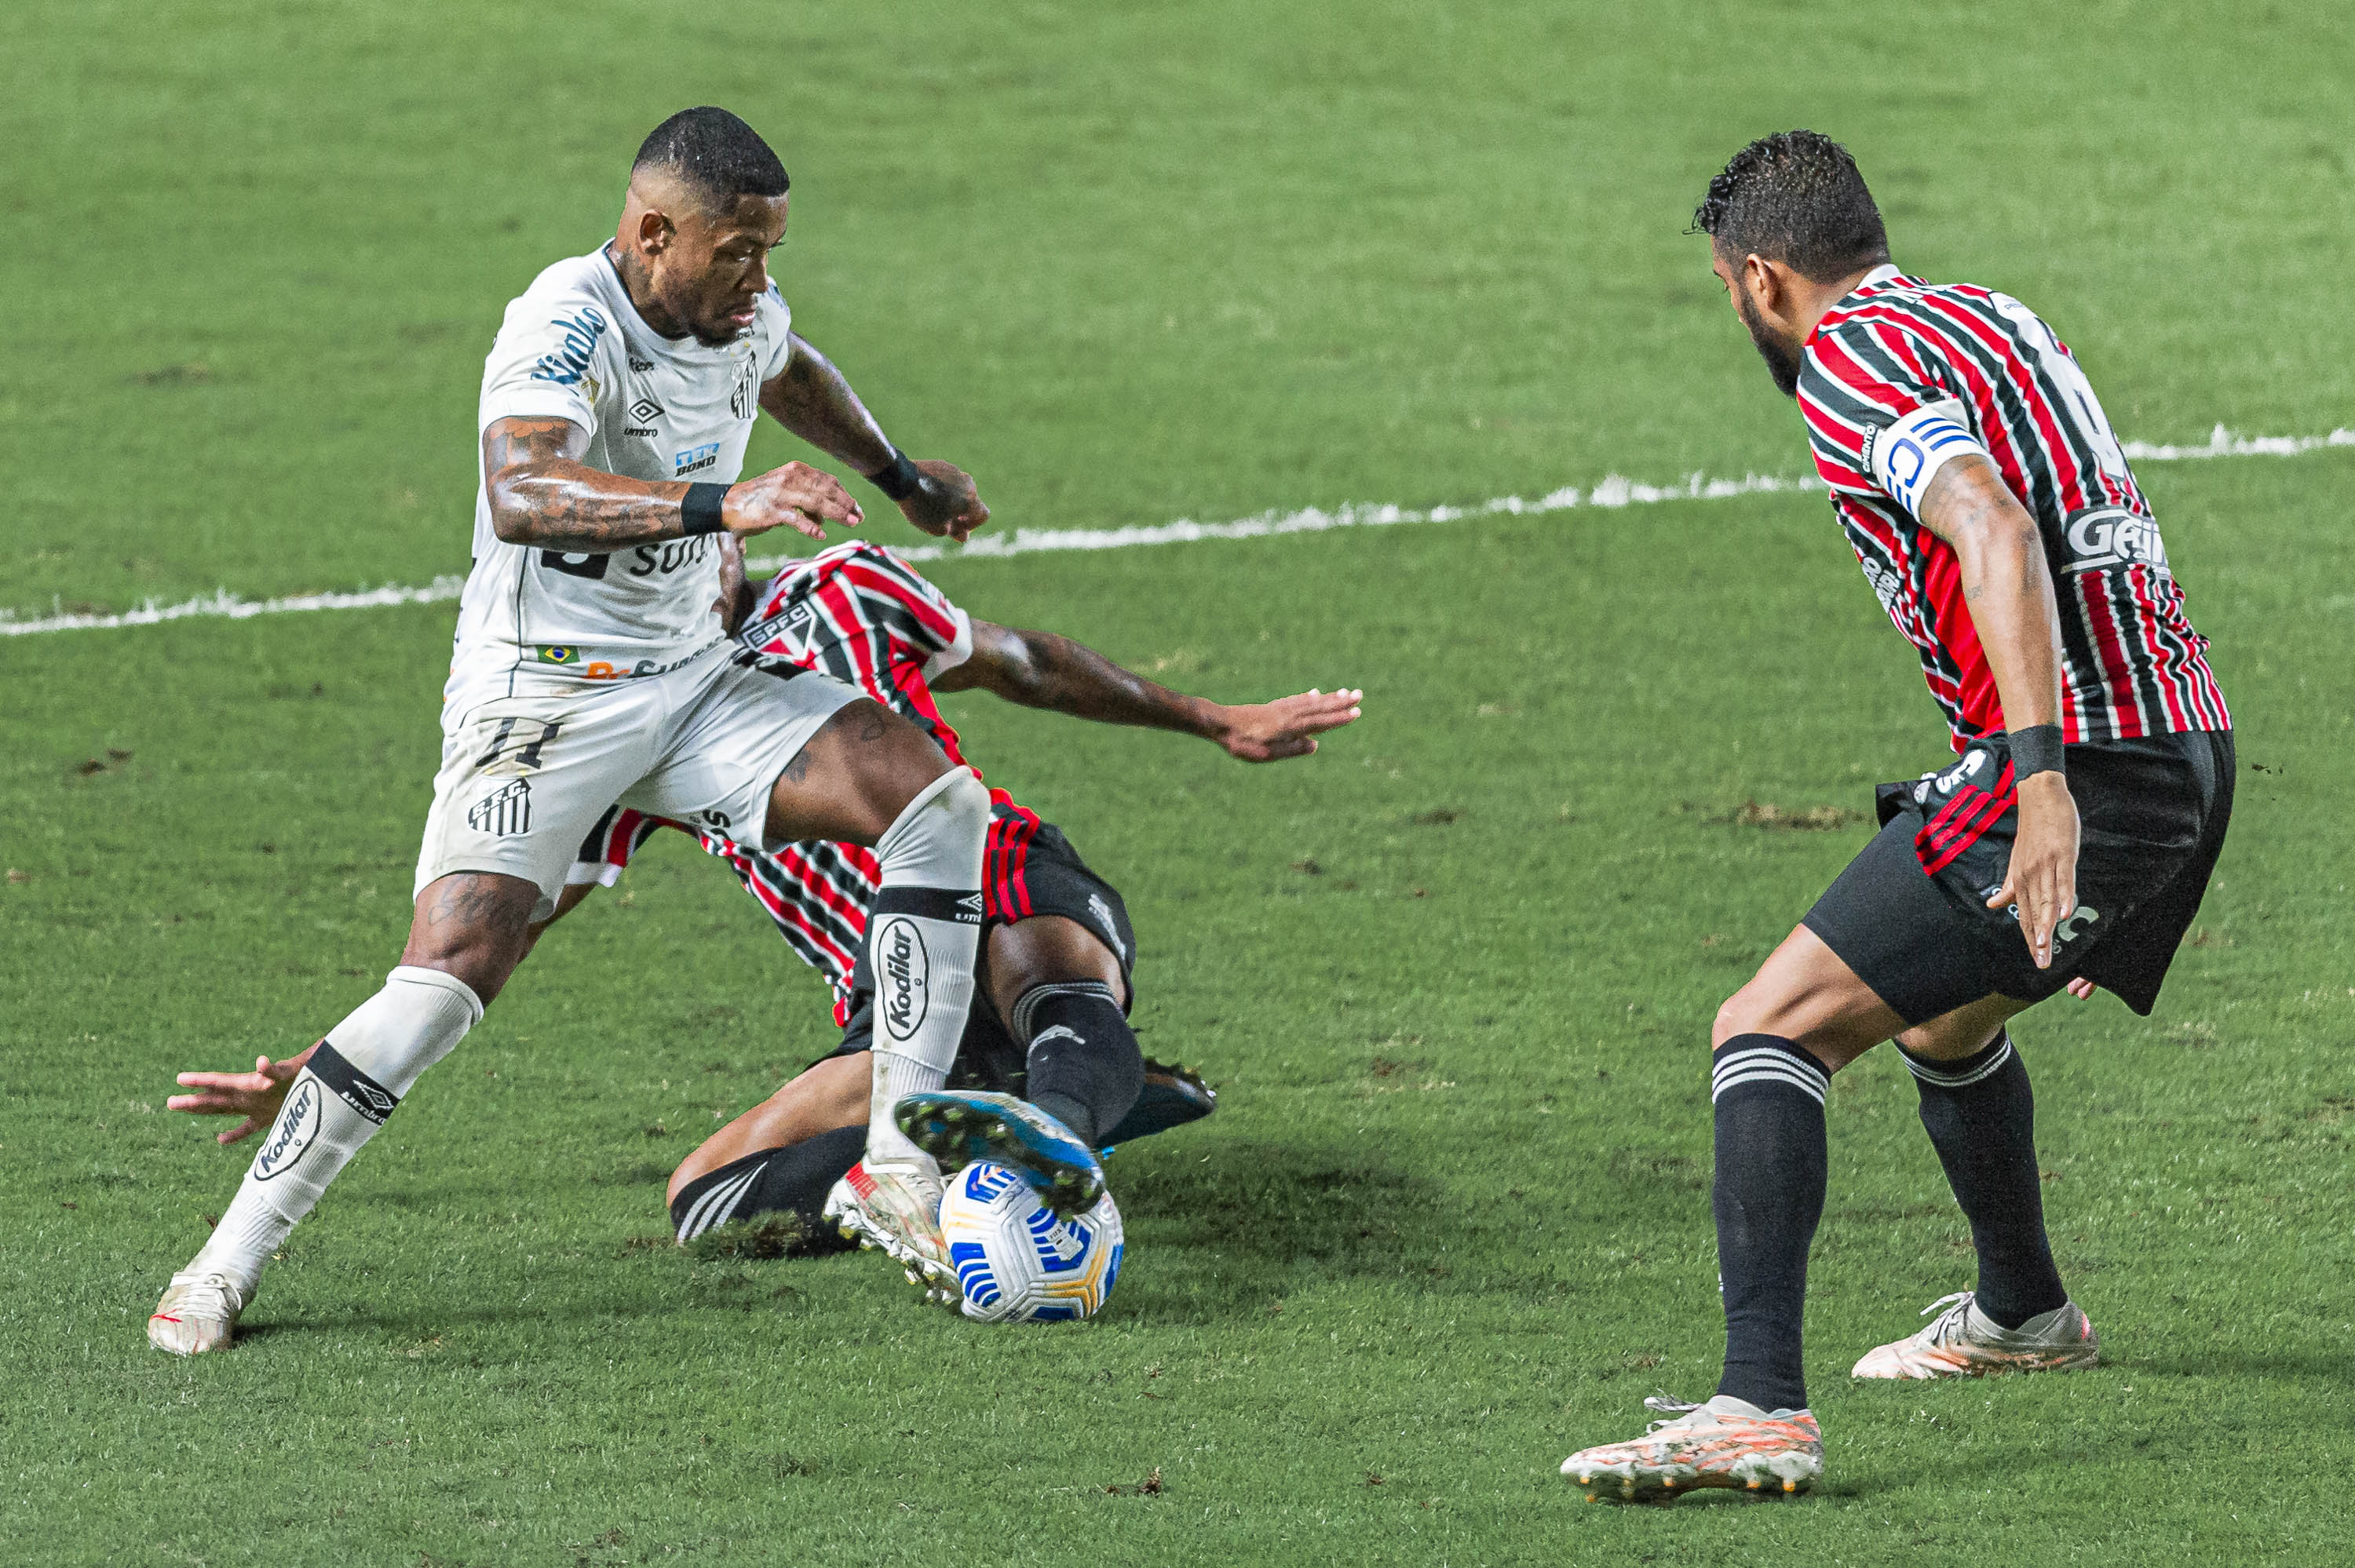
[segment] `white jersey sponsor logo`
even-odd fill
[[[2114,507],[2103,507],[2074,514],[2067,520],[2066,534],[2071,554],[2069,571],[2081,572],[2115,566],[2138,564],[2167,571],[2168,561],[2156,520]]]

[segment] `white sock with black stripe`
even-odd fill
[[[218,1274],[229,1277],[249,1298],[264,1264],[362,1145],[370,1139],[425,1069],[449,1053],[481,1016],[484,1006],[465,982],[441,971],[405,966],[391,970],[384,986],[320,1042],[293,1084],[232,1202],[183,1276]]]
[[[893,1107],[906,1095],[942,1087],[962,1040],[971,1002],[984,905],[980,882],[989,816],[989,793],[970,768],[958,767],[912,799],[875,846],[881,876],[868,927],[868,959],[875,990],[869,1121],[866,1158],[870,1164],[933,1169],[933,1162],[908,1139],[893,1120]]]

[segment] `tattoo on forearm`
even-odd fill
[[[685,488],[675,482],[638,481],[596,470],[578,461],[586,449],[586,434],[571,420],[510,418],[496,420],[484,435],[484,468],[495,517],[502,524],[501,537],[508,542],[575,553],[607,553],[631,546],[683,536],[679,503]]]

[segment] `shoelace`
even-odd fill
[[[1941,1298],[1923,1309],[1920,1316],[1926,1317],[1944,1311],[1945,1315],[1930,1326],[1925,1334],[1925,1342],[1932,1345],[1943,1345],[1961,1338],[1966,1328],[1969,1307],[1974,1298],[1973,1291],[1965,1290],[1953,1293]]]
[[[1677,1424],[1691,1413],[1703,1408],[1700,1404],[1678,1401],[1663,1395],[1646,1396],[1644,1402],[1646,1409],[1659,1413],[1666,1418],[1648,1423],[1646,1435]]]
[[[179,1305],[183,1310],[201,1319],[229,1319],[240,1309],[231,1283],[225,1276],[207,1275],[186,1282],[181,1287],[186,1292]]]

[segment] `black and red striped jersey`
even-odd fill
[[[745,645],[843,680],[924,728],[956,764],[965,762],[956,733],[939,714],[928,683],[971,654],[971,621],[941,591],[888,548],[860,540],[791,564],[773,579],[738,636]],[[647,838],[665,826],[688,833],[709,853],[727,863],[795,952],[825,977],[834,991],[837,1024],[847,1023],[852,998],[851,978],[864,946],[868,914],[879,884],[879,864],[871,851],[853,844],[817,841],[793,843],[773,853],[751,849],[692,826],[617,807],[606,814],[584,842],[570,881],[611,883]],[[1031,914],[1026,874],[1029,851],[1042,821],[1001,789],[994,789],[983,874],[986,918],[1010,921]]]
[[[1955,748],[2006,727],[1994,680],[1966,604],[1955,554],[1916,521],[1919,494],[1949,450],[1982,450],[2039,525],[2057,595],[2063,734],[2073,743],[2231,727],[2230,715],[2172,575],[2150,507],[2082,368],[2048,324],[2011,296],[1971,285],[1928,283],[1883,266],[1833,306],[1806,342],[1797,394],[1815,461],[1865,574],[1897,629],[1916,647],[1928,687],[1946,716]]]

